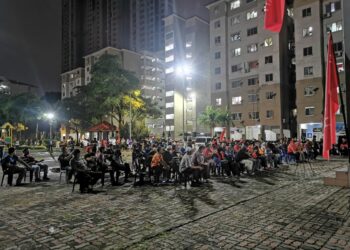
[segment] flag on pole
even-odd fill
[[[219,142],[223,142],[224,140],[224,139],[226,132],[226,128],[223,128],[223,130],[219,138]]]
[[[283,24],[283,21],[285,13],[285,0],[266,0],[265,5],[265,17],[264,28],[273,32],[280,32]]]
[[[323,158],[330,160],[329,159],[329,151],[332,147],[332,145],[336,143],[336,113],[339,109],[338,94],[339,79],[338,74],[335,56],[334,54],[332,34],[329,32],[328,43],[328,47],[327,66],[326,75],[325,98],[324,114],[323,135]]]

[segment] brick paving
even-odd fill
[[[345,160],[338,159],[330,162],[318,161],[312,165],[286,166],[277,171],[265,173],[261,176],[245,177],[238,181],[220,177],[212,178],[211,183],[194,188],[173,185],[157,187],[146,186],[142,187],[133,187],[130,183],[120,187],[97,187],[101,192],[97,194],[87,194],[71,193],[71,185],[58,184],[58,173],[50,173],[51,181],[47,183],[29,184],[23,187],[0,187],[0,249],[217,249],[221,248],[228,249],[350,249],[350,221],[348,213],[349,189],[323,186],[322,176],[331,174],[333,169],[347,165]],[[51,159],[49,166],[54,168],[58,164]],[[39,156],[49,160],[48,155],[43,153]]]

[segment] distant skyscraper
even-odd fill
[[[131,14],[130,19],[130,43],[131,49],[139,52],[145,50],[155,52],[159,51],[164,49],[164,23],[163,18],[173,13],[174,5],[174,0],[130,0],[130,10]]]
[[[129,48],[129,0],[62,0],[62,72],[66,72],[83,65],[83,57],[88,54],[109,46],[119,48]]]

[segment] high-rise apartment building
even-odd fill
[[[293,24],[290,10],[286,15],[281,33],[273,33],[264,29],[264,0],[220,0],[207,5],[210,17],[210,47],[211,101],[212,105],[223,109],[227,109],[231,112],[233,121],[230,130],[231,137],[237,139],[243,138],[252,139],[287,137],[293,132],[294,118],[291,111],[295,108],[294,102],[295,96],[294,91],[293,66],[291,62],[294,56],[293,35]]]
[[[164,70],[163,51],[157,52],[159,53],[143,51],[140,58],[141,60],[141,73],[140,80],[142,87],[142,95],[153,103],[161,113],[161,115],[156,117],[148,117],[145,122],[151,136],[162,137],[165,133],[165,93],[164,89],[165,83],[165,75]]]
[[[62,0],[62,72],[67,72],[77,68],[83,66],[83,58],[84,56],[109,46],[119,48],[128,48],[129,44],[129,0]]]
[[[130,0],[130,48],[135,51],[139,52],[144,50],[154,52],[161,51],[164,47],[164,23],[163,18],[173,13],[174,5],[174,0]]]
[[[297,96],[296,100],[297,106],[298,135],[302,138],[312,139],[314,135],[318,140],[322,135],[323,111],[323,88],[326,75],[327,52],[328,32],[331,31],[333,35],[334,48],[342,91],[345,101],[345,84],[344,63],[345,65],[343,10],[342,12],[343,1],[339,0],[294,0],[295,35],[296,61],[296,90]],[[337,132],[344,130],[342,115],[338,111],[337,120]]]
[[[184,134],[192,134],[192,132],[207,132],[203,126],[198,123],[198,117],[210,103],[209,64],[209,33],[208,23],[202,19],[196,16],[186,19],[173,13],[165,18],[165,92],[165,105],[166,111],[165,122],[167,135],[177,139],[182,138]]]

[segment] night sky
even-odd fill
[[[0,76],[4,76],[7,78],[37,85],[44,91],[60,91],[61,49],[61,0],[0,0]],[[175,0],[177,13],[186,17],[196,14],[207,20],[207,13],[204,5],[214,0]]]

